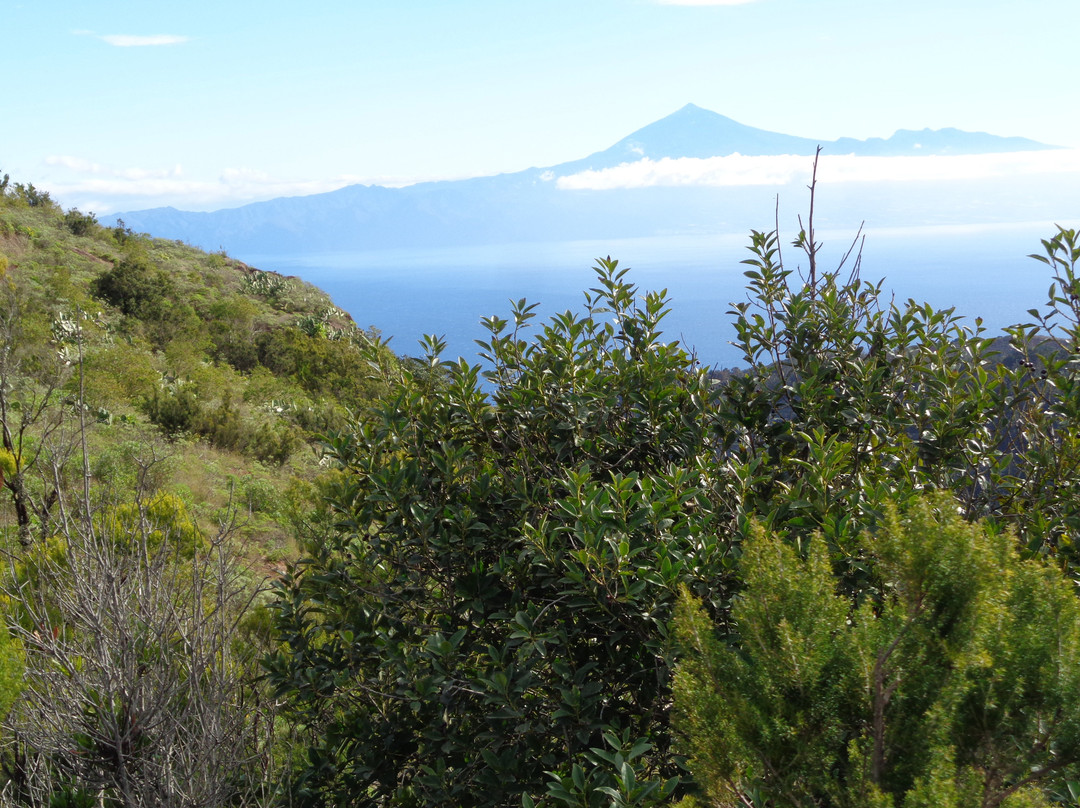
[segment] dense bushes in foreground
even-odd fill
[[[872,791],[879,804],[917,804],[918,794],[954,794],[954,805],[990,805],[1032,794],[1029,785],[1064,794],[1076,757],[1038,727],[1073,722],[1070,681],[1041,679],[984,738],[948,736],[948,717],[930,718],[938,690],[961,692],[942,673],[968,652],[967,693],[1025,678],[1018,655],[953,643],[940,615],[910,618],[930,657],[898,654],[882,675],[906,685],[880,715],[853,705],[872,701],[865,650],[833,661],[819,690],[743,677],[765,690],[753,714],[711,694],[721,678],[687,675],[676,698],[671,677],[682,649],[671,628],[679,597],[700,604],[695,630],[738,660],[751,652],[742,614],[768,608],[741,558],[756,534],[775,536],[794,561],[809,554],[828,616],[872,634],[911,604],[875,554],[875,535],[897,535],[894,513],[920,513],[929,491],[945,492],[956,510],[999,539],[976,550],[984,575],[1006,575],[1007,544],[1069,576],[1076,562],[1080,421],[1077,413],[1077,234],[1063,230],[1045,242],[1042,260],[1055,274],[1048,306],[1010,334],[1023,359],[1015,367],[996,362],[989,337],[953,313],[914,303],[891,304],[854,268],[823,272],[807,234],[798,237],[809,269],[799,276],[780,262],[777,234],[752,234],[748,300],[732,310],[748,368],[715,386],[682,348],[662,341],[663,293],[639,296],[615,261],[601,260],[583,314],[558,314],[527,341],[531,309],[522,300],[508,319],[489,318],[484,371],[463,362],[441,365],[439,341],[431,339],[428,361],[447,377],[437,386],[405,369],[386,381],[391,393],[367,418],[329,443],[342,472],[330,499],[339,516],[337,531],[309,544],[309,555],[280,584],[276,608],[282,649],[267,661],[270,680],[311,744],[292,796],[303,804],[644,805],[694,795],[702,786],[723,804],[853,805]],[[689,716],[697,698],[752,736],[776,734],[814,776],[798,791],[770,790],[778,781],[766,764],[711,763],[712,736],[692,722],[671,726],[672,700]],[[761,655],[790,655],[789,664],[813,666],[821,627],[813,604],[801,603],[800,625],[764,622]],[[959,528],[927,526],[911,534],[911,581],[923,580],[962,550],[947,544]],[[1030,656],[1073,670],[1072,646],[1048,624],[1024,634]],[[851,776],[877,730],[890,740],[878,776]],[[1038,779],[1020,767],[990,766],[1009,744],[1030,745]],[[944,575],[955,609],[978,609],[984,589]],[[930,721],[941,740],[907,769],[894,768]],[[804,760],[814,746],[784,711],[829,735],[832,753]],[[1028,612],[1045,612],[1063,589],[1026,590]],[[743,738],[737,747],[756,761],[760,751]],[[712,787],[721,769],[726,792]]]
[[[288,281],[202,255],[198,272],[169,262],[180,249],[62,212],[33,186],[17,187],[0,205],[0,323],[6,337],[0,368],[7,557],[0,594],[9,632],[0,636],[0,706],[12,705],[3,723],[0,804],[44,806],[334,805],[641,806],[678,803],[753,806],[1026,806],[1075,803],[1080,781],[1080,607],[1075,599],[1080,461],[1078,235],[1061,229],[1037,256],[1054,276],[1047,305],[1008,335],[1017,361],[999,362],[995,341],[952,311],[886,301],[858,264],[822,270],[811,227],[794,241],[806,271],[785,267],[777,234],[753,233],[747,263],[749,298],[731,309],[746,367],[717,381],[662,333],[665,293],[640,295],[616,260],[600,260],[582,312],[558,314],[533,332],[533,308],[521,300],[506,319],[489,317],[483,366],[444,362],[434,337],[423,360],[401,360],[321,307],[295,311]],[[288,458],[291,441],[323,431],[332,470],[294,481],[287,500],[305,554],[265,594],[266,573],[238,565],[235,527],[285,497],[237,467],[227,505],[195,517],[192,473],[170,491],[177,461],[161,456],[198,438],[276,463]],[[43,230],[79,245],[85,264],[44,247]],[[144,418],[174,442],[155,443]],[[124,443],[100,443],[114,429]]]
[[[732,610],[738,645],[718,640],[704,611],[685,598],[677,622],[685,655],[676,674],[676,720],[699,785],[715,804],[830,805],[858,808],[893,805],[934,807],[1043,805],[1042,787],[1056,780],[1059,796],[1068,796],[1068,782],[1080,761],[1080,603],[1071,584],[1042,559],[1019,560],[1013,533],[963,521],[949,495],[922,498],[902,516],[891,507],[878,533],[865,536],[865,563],[884,592],[857,605],[838,590],[823,541],[814,536],[803,555],[781,537],[758,530],[745,542],[739,572],[746,589]]]

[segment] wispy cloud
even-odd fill
[[[152,35],[141,35],[109,34],[99,36],[102,40],[111,45],[118,47],[132,47],[163,46],[181,44],[188,42],[190,37],[179,35],[164,34]]]
[[[45,158],[46,165],[63,167],[80,174],[104,175],[115,178],[136,181],[148,179],[162,179],[170,177],[179,177],[183,174],[180,164],[170,169],[111,168],[83,158],[67,155],[52,155]]]
[[[693,6],[727,6],[749,4],[758,0],[658,0],[659,4],[666,5]]]
[[[793,155],[751,157],[736,154],[731,156],[708,158],[666,158],[656,161],[646,159],[603,170],[582,172],[558,178],[557,186],[564,189],[603,190],[628,188],[688,186],[717,187],[755,185],[782,185],[809,180],[813,158]],[[918,180],[960,180],[1038,174],[1071,172],[1080,173],[1080,150],[1051,150],[1000,154],[952,156],[857,157],[852,155],[821,156],[818,168],[818,181],[828,183],[857,182],[898,182]]]
[[[103,169],[101,165],[82,158],[65,155],[52,155],[45,158],[45,164],[52,166],[60,166],[81,173],[100,173]]]
[[[112,167],[82,158],[68,155],[55,155],[46,158],[46,164],[61,170],[56,178],[40,184],[66,205],[73,205],[102,214],[139,207],[173,206],[191,210],[207,210],[233,206],[284,196],[296,196],[327,192],[352,184],[375,183],[384,185],[409,184],[387,177],[374,178],[345,175],[316,180],[296,181],[273,176],[264,172],[241,167],[225,169],[214,179],[190,178],[179,164],[170,168]]]

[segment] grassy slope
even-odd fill
[[[71,365],[52,406],[71,413],[79,388],[78,340],[70,339],[71,323],[82,324],[83,395],[92,423],[87,436],[95,489],[129,497],[136,486],[136,459],[161,458],[150,477],[155,487],[180,494],[199,521],[210,527],[234,507],[240,519],[239,535],[251,560],[272,567],[293,552],[292,528],[318,488],[317,435],[338,425],[379,389],[364,379],[365,361],[359,350],[367,338],[322,291],[299,280],[261,272],[220,254],[208,254],[184,244],[135,235],[121,228],[105,228],[17,185],[0,194],[0,270],[15,331],[3,338],[24,357],[17,378],[41,389],[43,358],[65,353]],[[151,280],[152,305],[126,313],[102,298],[99,277],[126,263]],[[0,490],[0,528],[11,535],[15,517],[9,492]]]

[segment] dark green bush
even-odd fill
[[[175,439],[185,434],[201,438],[217,448],[244,453],[264,463],[282,466],[304,442],[300,429],[279,419],[273,421],[253,420],[250,413],[243,411],[228,398],[214,403],[204,403],[190,386],[160,389],[144,402],[143,409],[149,420],[161,429],[168,438]]]
[[[164,315],[167,301],[174,293],[174,287],[168,275],[151,264],[143,257],[135,256],[126,258],[97,277],[92,286],[92,293],[120,310],[126,315],[144,320],[160,320]]]
[[[665,298],[654,294],[640,301],[614,261],[600,261],[586,316],[558,315],[528,344],[523,338],[532,310],[519,303],[511,330],[498,317],[489,320],[490,399],[475,366],[452,364],[444,376],[401,366],[385,401],[355,430],[330,441],[343,472],[331,497],[343,532],[312,543],[309,557],[280,587],[276,618],[284,650],[267,661],[270,679],[310,734],[310,754],[296,784],[297,799],[315,804],[513,804],[582,782],[595,800],[605,788],[649,787],[656,799],[669,792],[680,769],[669,747],[667,727],[672,651],[667,630],[680,582],[709,600],[722,598],[731,549],[717,520],[708,382],[683,349],[659,340]],[[428,366],[438,368],[440,345],[432,339]]]
[[[729,606],[743,585],[734,563],[756,522],[799,548],[816,541],[839,591],[854,603],[881,603],[891,585],[869,558],[867,542],[893,507],[911,507],[928,489],[952,492],[965,518],[984,518],[991,532],[1015,527],[1025,552],[1075,562],[1080,456],[1076,234],[1064,230],[1044,244],[1056,280],[1039,324],[1012,329],[1011,342],[1024,361],[1002,364],[977,319],[970,328],[955,311],[882,300],[882,284],[862,281],[857,258],[848,272],[816,268],[817,247],[806,233],[796,240],[811,265],[805,278],[782,266],[776,234],[752,234],[748,300],[732,309],[747,368],[712,383],[680,347],[660,340],[664,295],[647,295],[642,303],[613,260],[600,261],[584,315],[557,314],[530,343],[524,338],[533,309],[520,300],[510,321],[492,317],[483,351],[488,370],[459,363],[444,369],[434,337],[425,362],[398,364],[383,403],[329,445],[342,471],[332,500],[340,532],[311,538],[308,557],[281,583],[276,609],[283,650],[266,661],[270,679],[309,734],[309,756],[295,783],[297,800],[317,806],[369,800],[383,804],[594,805],[615,795],[626,804],[662,801],[681,771],[669,730],[672,608],[680,585],[701,600],[720,639],[740,647]],[[297,331],[259,346],[298,379],[317,365],[314,339]]]
[[[274,423],[264,422],[255,429],[249,438],[248,449],[251,455],[261,462],[280,466],[287,462],[290,456],[302,446],[304,442],[300,431],[295,427],[279,421]]]
[[[293,379],[303,390],[316,397],[333,397],[347,406],[354,406],[376,397],[381,391],[379,384],[372,379],[373,372],[370,357],[365,357],[355,341],[348,339],[330,340],[319,333],[307,334],[295,325],[262,333],[257,337],[258,357],[260,363],[275,374]],[[382,362],[385,358],[380,356],[377,361]]]
[[[1055,272],[1047,309],[1030,312],[1039,324],[1009,329],[1011,348],[1023,358],[1019,364],[1002,362],[977,318],[970,326],[954,309],[938,310],[913,302],[883,304],[880,284],[862,281],[857,267],[846,279],[837,272],[820,273],[812,283],[792,283],[792,272],[779,263],[776,234],[753,234],[749,301],[735,305],[737,339],[749,368],[729,377],[718,388],[723,462],[742,487],[741,520],[757,515],[768,527],[807,535],[820,530],[837,559],[858,579],[860,532],[877,524],[886,502],[905,502],[926,489],[953,490],[968,518],[989,518],[1014,526],[1029,550],[1072,558],[1080,532],[1080,500],[1071,494],[1080,483],[1080,377],[1075,360],[1080,342],[1080,312],[1070,290],[1080,290],[1075,274],[1080,248],[1074,231],[1063,230],[1044,243],[1045,254],[1037,257]]]
[[[16,200],[32,208],[57,209],[58,205],[53,200],[47,191],[37,188],[31,183],[17,183],[10,186],[11,190],[7,192]]]
[[[90,235],[97,231],[99,226],[95,215],[91,212],[86,214],[82,213],[76,208],[72,208],[64,214],[64,220],[65,225],[74,235],[81,236],[85,236]]]
[[[194,391],[185,387],[177,389],[165,389],[156,391],[144,404],[144,410],[149,420],[157,426],[170,438],[175,438],[184,433],[194,432],[201,419],[202,408],[198,398]]]
[[[255,319],[257,309],[251,301],[239,295],[234,296],[214,302],[204,314],[207,324],[207,331],[213,344],[212,351],[215,359],[226,362],[239,371],[249,372],[255,368],[259,361],[259,350],[256,340],[256,330]]]
[[[227,450],[242,451],[252,444],[252,429],[242,413],[234,406],[231,400],[226,399],[211,407],[203,407],[195,425],[195,432],[216,447]]]

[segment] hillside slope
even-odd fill
[[[179,494],[195,517],[212,525],[228,517],[237,520],[254,558],[272,561],[291,552],[291,520],[304,508],[319,475],[317,436],[340,427],[377,392],[361,349],[372,344],[374,334],[363,331],[320,290],[300,280],[258,270],[220,253],[210,254],[181,243],[136,235],[124,226],[103,227],[90,215],[62,210],[43,191],[5,178],[0,186],[0,332],[5,349],[0,360],[0,410],[4,452],[10,467],[0,477],[0,530],[25,542],[50,533],[63,486],[80,478],[79,421],[86,422],[87,462],[95,495],[123,500],[138,483]]]

